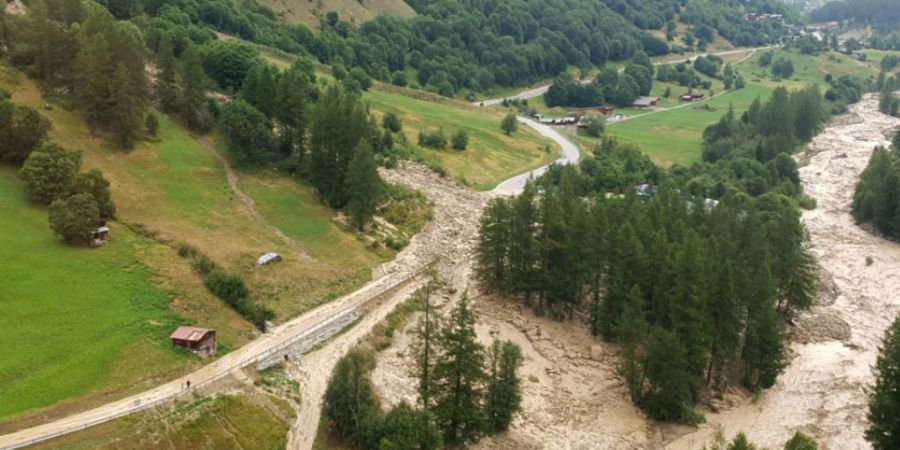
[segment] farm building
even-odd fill
[[[577,108],[570,110],[571,114],[581,116],[593,113],[598,113],[602,114],[607,117],[613,116],[614,111],[614,107],[610,106],[599,106],[595,107],[581,108]]]
[[[703,93],[693,92],[690,93],[686,94],[681,97],[681,100],[687,102],[691,102],[701,100],[705,97]]]
[[[187,349],[203,357],[215,354],[217,349],[216,340],[216,332],[213,330],[188,326],[180,326],[170,336],[173,346]]]
[[[644,108],[657,107],[659,104],[659,97],[651,97],[643,96],[638,98],[638,99],[634,101],[633,106],[637,108]]]

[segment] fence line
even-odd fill
[[[342,309],[327,319],[301,332],[278,345],[255,355],[249,356],[230,366],[208,379],[192,386],[192,388],[199,388],[219,380],[236,370],[244,368],[252,364],[256,364],[277,353],[287,349],[313,334],[326,327],[335,321],[369,302],[374,300],[418,276],[433,264],[428,263],[393,281],[359,304],[350,305]],[[1,450],[11,450],[25,447],[78,431],[106,422],[154,407],[183,395],[183,390],[173,394],[169,394],[148,403],[137,403],[131,408],[86,422],[68,429],[51,433],[5,447]]]

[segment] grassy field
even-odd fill
[[[550,141],[541,137],[532,130],[522,127],[511,136],[505,136],[499,127],[504,112],[491,108],[480,108],[425,92],[383,85],[366,93],[363,97],[379,115],[389,112],[397,114],[403,121],[405,133],[409,141],[416,142],[420,130],[433,131],[441,127],[448,136],[460,130],[466,131],[469,136],[469,145],[466,151],[420,149],[420,156],[426,160],[437,162],[446,170],[448,174],[462,184],[478,190],[489,190],[502,181],[512,176],[546,164],[557,158],[557,151],[546,152],[545,147]]]
[[[57,106],[47,111],[40,107],[46,101],[33,83],[9,66],[0,66],[0,85],[13,93],[14,102],[39,110],[53,122],[50,138],[68,148],[83,152],[85,169],[100,168],[110,182],[119,220],[112,224],[112,244],[97,250],[76,249],[63,246],[53,237],[46,221],[46,211],[32,208],[24,202],[17,174],[9,168],[0,172],[3,191],[0,229],[17,240],[5,239],[0,250],[2,261],[18,261],[0,272],[0,299],[12,299],[1,315],[0,342],[10,343],[0,355],[0,431],[19,428],[102,403],[147,388],[196,366],[201,360],[191,355],[172,352],[166,339],[177,324],[190,323],[217,329],[220,353],[240,346],[259,334],[254,328],[220,300],[210,295],[188,263],[171,249],[176,242],[188,241],[223,266],[244,275],[254,296],[276,310],[280,322],[323,302],[350,291],[370,277],[370,270],[394,253],[386,250],[377,251],[334,223],[335,212],[321,206],[309,187],[272,173],[240,174],[244,187],[257,198],[259,209],[307,249],[310,255],[296,253],[268,227],[253,217],[228,186],[223,169],[195,138],[161,114],[159,139],[141,142],[128,153],[111,148],[102,137],[92,137],[80,115]],[[282,263],[256,269],[255,258],[271,250],[284,255]],[[140,237],[129,230],[141,230]]]
[[[700,160],[700,147],[703,129],[717,121],[732,106],[738,114],[745,111],[756,97],[765,101],[776,86],[785,86],[790,89],[799,89],[811,84],[820,84],[822,91],[826,89],[825,75],[830,73],[834,76],[849,75],[865,79],[877,78],[879,56],[864,62],[852,57],[834,52],[828,52],[818,56],[802,55],[797,51],[774,50],[774,60],[781,58],[792,60],[796,72],[790,79],[782,80],[774,78],[767,67],[760,67],[758,61],[763,52],[758,52],[736,68],[748,83],[744,89],[731,91],[706,102],[673,110],[648,115],[608,126],[608,134],[617,137],[622,141],[636,144],[657,163],[666,166],[673,164],[688,164]],[[579,135],[579,141],[589,148],[594,146],[598,140]],[[657,82],[654,86],[654,95],[660,95],[667,84]],[[628,116],[641,113],[630,109],[616,110]],[[722,83],[716,80],[712,90],[722,92]],[[673,96],[682,92],[684,88],[672,87]],[[674,100],[662,101],[663,107],[671,107]]]
[[[677,109],[655,113],[625,121],[611,124],[607,128],[607,134],[616,137],[621,141],[636,144],[658,164],[665,166],[676,164],[687,165],[700,160],[700,146],[703,130],[709,125],[717,121],[732,107],[739,113],[747,109],[756,97],[765,99],[772,89],[756,84],[750,84],[743,89],[736,90],[699,104],[693,104]],[[581,141],[591,147],[597,143],[597,139],[580,136]]]
[[[112,226],[112,242],[99,249],[74,248],[63,245],[48,228],[46,211],[27,204],[18,174],[8,167],[0,167],[0,234],[9,238],[0,240],[0,260],[5,261],[0,276],[0,298],[4,307],[0,319],[0,377],[0,419],[50,405],[68,398],[93,393],[101,396],[125,389],[130,383],[162,376],[195,360],[193,356],[172,350],[167,338],[173,327],[190,322],[169,308],[170,298],[162,288],[150,280],[156,275],[142,262],[145,254],[168,250],[149,239],[137,236],[121,226]],[[226,346],[235,342],[225,335]]]
[[[280,322],[326,300],[350,291],[367,277],[362,275],[391,255],[375,251],[330,221],[336,213],[319,205],[310,187],[273,173],[245,174],[250,185],[278,185],[280,190],[278,202],[262,197],[258,203],[268,215],[279,218],[280,225],[316,221],[320,228],[294,227],[293,237],[308,248],[331,248],[335,250],[312,255],[298,254],[264,224],[255,219],[247,208],[228,186],[223,169],[216,159],[206,151],[198,140],[164,116],[160,115],[161,127],[158,142],[140,142],[133,151],[124,152],[109,148],[103,139],[92,138],[78,114],[57,108],[44,112],[54,123],[51,138],[67,147],[84,152],[85,167],[99,167],[111,181],[113,196],[118,208],[120,220],[145,227],[164,242],[185,241],[197,247],[218,263],[245,276],[255,297],[275,309]],[[43,99],[33,84],[19,75],[14,91],[14,100],[39,110]],[[279,264],[256,269],[255,261],[258,256],[269,251],[279,252],[285,259]],[[260,195],[270,195],[260,187]]]
[[[290,421],[296,416],[290,405],[280,398],[254,393],[237,395],[220,395],[180,403],[171,409],[149,411],[129,416],[40,444],[34,448],[75,450],[90,449],[119,449],[126,448],[134,450],[179,449],[253,449],[272,450],[285,448]]]

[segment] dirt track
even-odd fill
[[[696,432],[682,437],[665,448],[672,450],[697,449],[708,440],[714,428],[721,427],[728,436],[743,430],[753,441],[770,448],[779,448],[797,429],[816,437],[822,450],[850,450],[871,448],[863,439],[867,407],[864,387],[872,383],[871,370],[883,332],[900,309],[900,245],[885,240],[857,226],[848,212],[858,178],[876,145],[888,145],[885,133],[900,124],[900,120],[877,113],[877,97],[871,96],[851,107],[851,112],[862,120],[830,127],[814,139],[809,149],[814,155],[800,173],[805,191],[818,200],[818,208],[804,213],[803,218],[828,283],[820,305],[800,317],[797,334],[801,339],[790,346],[794,358],[774,387],[754,405],[745,398],[734,408],[718,414],[707,414],[707,423]],[[866,265],[866,257],[874,258],[871,266]]]

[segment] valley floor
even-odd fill
[[[831,126],[814,139],[809,149],[814,154],[807,165],[799,170],[806,194],[818,199],[817,208],[804,213],[803,220],[810,235],[814,251],[822,267],[826,290],[819,300],[820,304],[799,318],[795,341],[791,346],[793,359],[774,387],[753,404],[745,398],[737,402],[737,406],[718,413],[707,413],[707,424],[667,446],[671,450],[694,449],[705,443],[716,429],[722,429],[728,436],[744,431],[752,441],[771,448],[784,442],[798,429],[816,438],[823,449],[870,449],[863,436],[866,425],[867,399],[864,389],[873,383],[872,369],[883,333],[900,309],[900,300],[894,295],[900,288],[900,245],[886,240],[857,225],[850,214],[850,206],[857,181],[876,145],[888,145],[887,133],[899,125],[900,120],[878,113],[876,96],[869,95],[861,102],[851,107],[850,123]],[[875,262],[867,266],[867,257]]]

